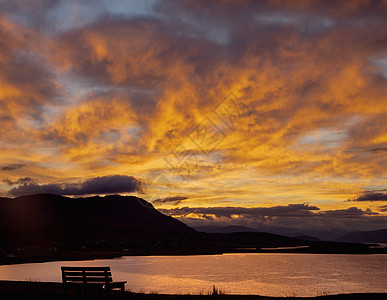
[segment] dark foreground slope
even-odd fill
[[[66,295],[64,294],[60,283],[32,282],[0,281],[0,299],[37,299],[41,300],[50,299],[145,299],[152,299],[156,300],[161,299],[224,299],[233,300],[242,299],[251,300],[255,299],[259,300],[264,299],[316,299],[332,300],[337,299],[352,299],[365,300],[372,299],[379,300],[386,299],[387,294],[377,293],[352,294],[332,295],[316,297],[270,297],[250,295],[214,295],[209,291],[203,295],[177,295],[155,294],[151,294],[127,292],[122,293],[120,292],[114,291],[109,294],[104,294],[100,295],[91,292],[87,295],[83,295],[76,291],[71,291]]]

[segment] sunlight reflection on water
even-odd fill
[[[387,292],[387,255],[358,255],[292,254],[235,254],[196,256],[135,256],[106,260],[55,262],[0,266],[0,280],[16,280],[61,281],[60,266],[111,266],[114,280],[127,280],[127,289],[134,291],[165,293],[194,294],[205,293],[211,290],[213,285],[227,293],[238,294],[255,294],[271,296],[314,296],[324,294],[351,293],[360,292]]]

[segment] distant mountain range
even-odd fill
[[[237,226],[232,226],[219,227],[211,226],[199,226],[195,227],[196,230],[200,232],[213,233],[228,233],[249,232],[259,232],[259,231],[255,229],[250,227],[241,226]],[[321,240],[317,238],[312,236],[302,235],[298,235],[293,237],[295,239],[307,241],[319,241]]]
[[[320,241],[320,239],[316,238],[316,237],[304,235],[299,235],[301,236],[295,236],[294,238],[307,241]]]
[[[117,255],[134,254],[138,255],[155,254],[203,254],[233,252],[237,251],[260,252],[262,248],[309,246],[298,252],[331,253],[368,253],[368,247],[360,244],[350,244],[338,242],[322,242],[312,237],[300,236],[296,238],[265,232],[258,232],[252,228],[236,226],[226,227],[217,232],[200,232],[173,218],[165,215],[158,211],[148,202],[140,198],[129,196],[112,195],[100,197],[73,198],[50,194],[39,194],[14,198],[0,198],[0,258],[10,263],[7,259],[9,251],[22,250],[20,255],[35,255],[37,259],[44,253],[51,256],[51,260],[58,259],[58,253],[62,251],[61,258],[68,258],[67,253],[77,254],[95,252],[104,253],[113,252]],[[47,253],[47,249],[56,251],[55,253]]]
[[[305,234],[299,230],[291,228],[281,227],[263,227],[255,229],[255,228],[243,226],[237,226],[232,226],[197,226],[193,228],[199,232],[214,233],[225,233],[248,232],[265,232],[292,237],[296,239],[310,241],[331,240],[335,240],[340,233],[344,234],[344,231],[336,230],[331,230],[310,232],[319,236],[320,237],[316,237],[309,234]]]
[[[336,241],[345,242],[366,243],[387,243],[387,229],[379,229],[381,230],[369,231],[357,231],[351,232],[340,237],[336,239]]]
[[[194,229],[200,232],[213,233],[228,233],[247,232],[257,232],[259,231],[253,228],[242,226],[227,226],[223,227],[211,226],[196,226],[198,227],[194,227]]]
[[[308,241],[319,241],[323,240],[330,241],[360,243],[387,243],[387,229],[383,229],[371,231],[361,231],[345,232],[341,230],[336,230],[316,231],[315,233],[318,237],[307,234],[301,234],[298,230],[287,228],[274,227],[272,228],[268,228],[262,231],[274,234],[278,234],[292,237],[296,239]],[[193,228],[200,232],[215,233],[225,233],[248,232],[259,232],[263,230],[254,229],[254,228],[242,226],[227,226],[223,227],[215,226],[198,226]],[[324,238],[319,238],[322,236]]]

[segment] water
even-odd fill
[[[199,256],[135,256],[105,260],[36,263],[4,266],[0,266],[0,280],[21,280],[61,282],[60,266],[110,266],[115,280],[127,280],[126,288],[136,292],[148,292],[188,294],[207,293],[214,285],[221,290],[229,294],[256,294],[268,296],[314,296],[328,294],[367,292],[387,292],[387,255],[363,255],[285,254],[281,253],[275,254],[234,254]]]

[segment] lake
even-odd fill
[[[110,266],[115,280],[127,280],[126,288],[136,292],[146,292],[190,294],[206,293],[214,286],[229,294],[256,294],[268,296],[314,296],[328,294],[365,292],[387,292],[387,254],[373,255],[295,254],[274,253],[248,254],[205,255],[201,256],[130,256],[121,258],[105,260],[52,262],[0,266],[0,280],[20,280],[61,282],[60,266]]]

